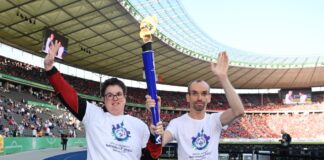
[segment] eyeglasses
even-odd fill
[[[122,98],[123,96],[124,98],[124,94],[122,92],[118,92],[117,94],[108,93],[103,96],[109,100],[111,100],[115,98],[116,97],[118,99]]]

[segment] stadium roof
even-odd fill
[[[182,5],[180,0],[129,0],[131,5],[138,11],[133,13],[135,18],[139,19],[140,15],[144,17],[152,15],[156,15],[160,23],[157,28],[166,36],[170,38],[183,48],[183,51],[189,50],[211,58],[220,51],[226,50],[230,55],[232,62],[235,61],[240,65],[247,64],[264,66],[269,65],[269,67],[273,67],[288,68],[292,65],[303,66],[306,64],[315,66],[318,60],[324,63],[324,55],[308,53],[308,55],[300,56],[288,56],[283,54],[267,55],[240,50],[236,49],[224,44],[217,42],[217,37],[212,38],[204,32],[191,20],[189,15]],[[210,14],[207,19],[212,19]]]
[[[235,88],[299,88],[319,86],[324,86],[324,77],[320,75],[324,70],[324,57],[319,56],[311,57],[267,57],[241,51],[232,48],[215,42],[192,23],[178,1],[165,0],[155,1],[129,0],[85,0],[81,1],[77,0],[64,1],[44,0],[35,1],[31,0],[23,1],[7,1],[1,2],[0,11],[0,37],[2,42],[24,50],[34,54],[44,56],[40,53],[43,37],[43,32],[46,27],[56,31],[69,39],[69,53],[62,63],[98,73],[135,80],[143,81],[143,68],[141,56],[141,49],[142,41],[139,37],[139,21],[146,15],[157,15],[159,21],[158,30],[154,39],[155,60],[157,73],[163,76],[164,84],[168,84],[186,86],[188,82],[194,79],[204,79],[216,88],[221,86],[209,69],[209,61],[213,60],[216,55],[210,55],[222,50],[227,50],[231,58],[231,66],[229,70],[229,76]]]

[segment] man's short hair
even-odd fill
[[[111,86],[116,85],[122,88],[124,96],[125,94],[126,96],[127,90],[127,89],[124,83],[120,80],[116,78],[111,78],[106,80],[105,80],[102,85],[101,90],[101,96],[103,97],[105,94],[105,90],[106,92],[107,87]]]
[[[208,83],[206,81],[202,80],[194,80],[190,82],[189,81],[188,88],[188,94],[190,94],[190,88],[193,83],[206,83],[208,86],[208,93],[210,93],[210,87]]]

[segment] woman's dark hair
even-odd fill
[[[121,87],[123,91],[123,94],[126,95],[127,91],[127,89],[124,83],[120,80],[116,78],[110,78],[103,82],[101,89],[101,96],[104,97],[106,89],[108,86],[117,85]]]

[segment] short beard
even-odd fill
[[[193,108],[194,110],[199,112],[203,111],[206,107],[206,104],[205,104],[202,106],[193,104]]]

